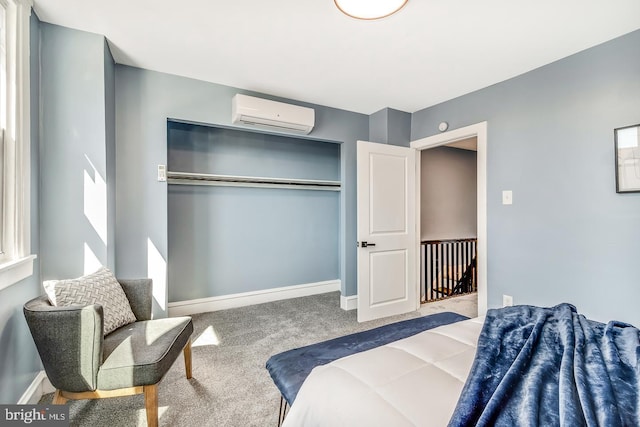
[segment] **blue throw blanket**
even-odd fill
[[[619,322],[600,323],[588,320],[567,303],[550,308],[517,306],[496,310],[489,310],[478,343],[476,358],[449,425],[458,426],[640,426],[639,401],[639,366],[640,356],[639,331],[634,326]]]

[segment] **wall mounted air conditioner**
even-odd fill
[[[259,98],[236,93],[232,100],[232,123],[239,123],[258,126],[280,131],[292,131],[306,134],[310,133],[314,126],[315,118],[315,113],[314,109]]]

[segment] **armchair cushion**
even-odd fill
[[[148,384],[158,383],[174,362],[189,340],[193,330],[193,324],[190,317],[175,317],[136,322],[122,327],[105,337],[103,347],[104,360],[98,372],[98,388],[102,390],[110,390]]]
[[[126,295],[132,310],[138,321],[151,320],[152,316],[152,305],[153,297],[152,280],[148,278],[144,279],[120,279],[119,277],[118,281]]]
[[[136,321],[136,317],[131,309],[130,303],[120,284],[109,269],[102,267],[95,272],[75,279],[61,280],[48,280],[43,283],[46,292],[52,304],[56,306],[94,305],[102,305],[104,313],[104,327],[103,332],[105,336],[120,327]]]

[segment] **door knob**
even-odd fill
[[[360,245],[363,248],[375,246],[377,245],[375,243],[371,243],[364,241],[362,241]]]

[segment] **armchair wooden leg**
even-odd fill
[[[184,354],[186,376],[187,380],[192,378],[192,356],[191,345],[191,341],[190,338],[183,350]]]
[[[52,403],[55,405],[64,405],[69,400],[63,396],[61,390],[57,389],[56,390],[53,399]]]
[[[152,385],[144,386],[145,405],[147,419],[147,423],[148,427],[158,427],[158,395],[157,384]]]

